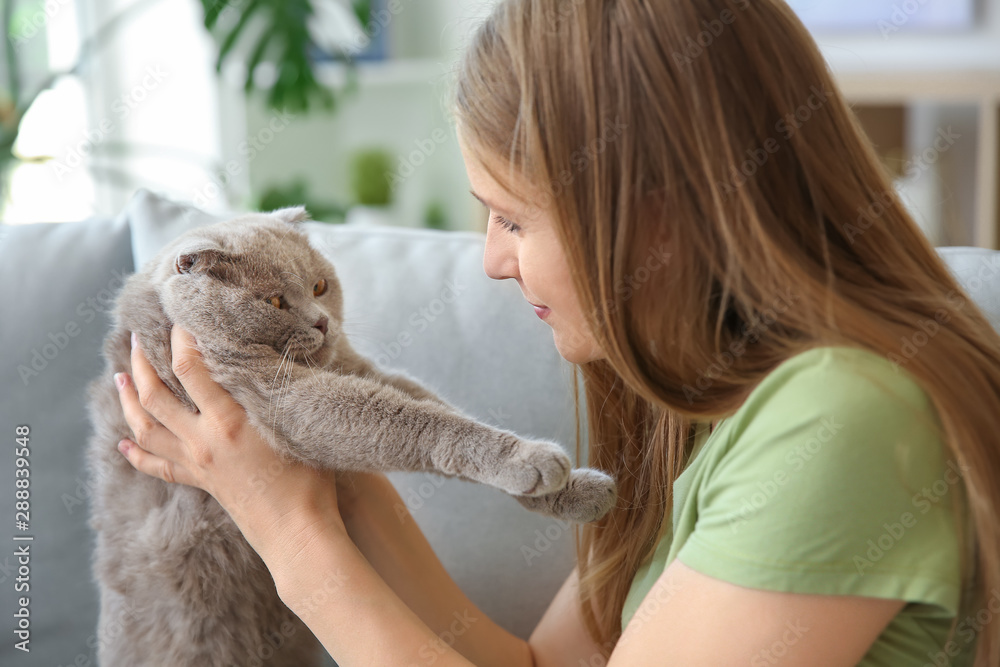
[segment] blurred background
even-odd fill
[[[461,157],[445,105],[451,73],[470,33],[495,0],[0,0],[5,41],[0,58],[0,220],[7,224],[71,221],[117,214],[139,186],[219,212],[306,203],[316,219],[332,223],[377,224],[484,231],[486,214],[470,195]],[[934,245],[998,246],[1000,166],[1000,0],[789,0],[815,36],[839,82],[896,180],[896,185]]]

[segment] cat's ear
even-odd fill
[[[306,211],[305,206],[296,206],[277,209],[268,213],[268,215],[274,216],[290,224],[302,222],[310,219],[309,213]]]
[[[222,259],[224,252],[219,246],[210,241],[204,240],[180,249],[175,260],[175,270],[177,274],[206,273]]]

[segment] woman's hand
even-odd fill
[[[166,481],[197,487],[209,493],[226,509],[250,543],[263,557],[262,548],[306,540],[331,527],[343,529],[337,501],[335,474],[316,470],[303,464],[283,460],[248,421],[245,410],[208,373],[193,336],[175,325],[171,332],[172,369],[199,410],[192,414],[160,379],[138,346],[134,334],[131,361],[134,383],[124,372],[116,376],[121,404],[134,438],[120,441],[119,449],[137,470]]]

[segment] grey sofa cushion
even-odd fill
[[[9,291],[0,319],[2,399],[0,403],[0,424],[5,444],[0,462],[0,510],[7,521],[7,546],[0,551],[0,614],[11,628],[19,595],[30,597],[30,654],[16,650],[10,628],[0,646],[0,665],[60,666],[94,664],[97,600],[88,565],[93,540],[86,521],[88,489],[82,467],[84,449],[90,430],[83,394],[86,384],[101,371],[100,345],[108,326],[107,311],[123,276],[133,272],[128,226],[126,220],[92,219],[85,222],[12,226],[0,246],[0,283]],[[18,575],[13,543],[14,525],[14,429],[18,424],[30,425],[30,529],[22,534],[31,536],[30,591],[15,594],[14,579]]]

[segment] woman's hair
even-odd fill
[[[619,637],[623,604],[637,569],[669,527],[672,485],[690,455],[694,425],[733,414],[762,378],[788,357],[821,345],[848,345],[880,353],[908,370],[933,401],[951,454],[964,471],[970,521],[961,521],[963,591],[959,618],[983,607],[988,591],[1000,589],[1000,448],[997,443],[1000,338],[908,214],[857,119],[840,94],[813,39],[787,4],[774,0],[504,0],[476,32],[457,73],[452,112],[465,145],[504,189],[553,215],[585,315],[605,358],[580,365],[585,393],[589,464],[615,474],[621,499],[612,513],[576,533],[581,609],[588,631],[608,656]],[[1000,638],[992,621],[978,636],[977,666],[1000,664]]]

